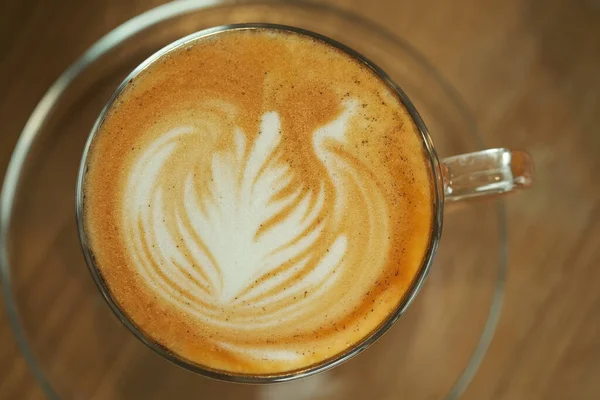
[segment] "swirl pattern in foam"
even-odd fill
[[[320,305],[316,299],[334,284],[345,267],[343,259],[348,245],[347,234],[340,227],[345,198],[341,194],[346,190],[358,190],[357,196],[364,196],[369,225],[380,228],[372,234],[382,237],[375,241],[385,248],[367,249],[385,255],[388,234],[386,205],[378,188],[369,182],[369,176],[360,177],[360,171],[347,175],[348,181],[336,174],[336,168],[343,168],[323,144],[325,136],[342,141],[347,122],[357,106],[355,101],[348,101],[340,117],[314,134],[314,151],[323,163],[331,182],[322,181],[316,191],[304,190],[302,185],[293,185],[293,172],[277,151],[282,136],[279,115],[275,112],[267,112],[262,117],[259,135],[252,146],[248,146],[245,134],[238,127],[234,131],[234,149],[213,154],[209,164],[194,166],[194,155],[203,151],[191,143],[186,145],[186,137],[200,134],[191,126],[178,127],[160,136],[143,150],[130,175],[124,196],[123,223],[125,234],[131,238],[126,245],[135,266],[148,285],[173,305],[210,323],[235,329],[248,330],[265,327],[276,328],[286,321],[297,320],[305,313]],[[333,205],[338,211],[330,216],[325,210],[325,187],[328,183],[335,188]],[[238,308],[236,319],[224,319],[223,307]],[[167,163],[186,159],[186,169],[168,168]],[[165,201],[165,190],[174,190],[179,201]],[[197,176],[199,170],[207,171],[203,180]],[[330,235],[323,235],[325,229],[332,231]]]
[[[132,321],[150,337],[184,358],[210,368],[249,374],[276,373],[305,367],[336,355],[369,334],[397,307],[423,259],[431,228],[431,190],[426,160],[418,134],[400,101],[376,75],[344,53],[301,35],[260,30],[222,33],[169,55],[142,73],[118,99],[92,144],[85,183],[85,228],[98,267],[113,296]]]

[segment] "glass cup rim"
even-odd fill
[[[80,162],[77,178],[75,200],[75,210],[79,240],[87,266],[98,289],[114,314],[134,336],[161,357],[187,370],[210,378],[237,383],[262,384],[285,382],[310,376],[333,368],[352,358],[369,347],[388,331],[406,311],[420,290],[430,270],[439,245],[442,230],[444,202],[443,177],[438,156],[424,121],[407,95],[384,71],[373,62],[355,50],[329,37],[304,29],[287,25],[268,23],[237,23],[217,26],[201,30],[183,37],[158,50],[140,64],[124,78],[100,112],[88,136]],[[156,342],[147,335],[130,319],[113,298],[108,287],[96,265],[85,232],[83,214],[85,176],[87,169],[87,158],[94,139],[112,106],[133,79],[154,63],[166,55],[197,40],[228,31],[254,29],[269,29],[309,36],[344,52],[360,62],[371,70],[389,87],[393,90],[407,110],[419,133],[429,164],[433,197],[432,228],[428,245],[423,261],[410,286],[394,310],[376,329],[344,351],[306,368],[270,374],[243,374],[224,371],[197,364],[185,359]]]

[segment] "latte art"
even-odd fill
[[[225,33],[174,53],[142,73],[120,97],[118,105],[108,114],[91,148],[85,187],[85,227],[98,269],[119,306],[146,335],[179,356],[199,365],[232,373],[269,374],[304,368],[340,353],[372,332],[397,307],[422,262],[431,227],[431,189],[421,141],[401,102],[375,74],[341,52],[302,36],[258,30]],[[322,77],[332,64],[337,74]]]
[[[315,192],[297,184],[296,173],[282,161],[283,154],[277,152],[281,137],[281,126],[278,112],[268,112],[263,115],[257,140],[249,147],[245,133],[237,127],[234,131],[235,148],[223,153],[215,153],[209,163],[195,163],[194,155],[208,150],[184,144],[188,136],[211,134],[207,132],[195,132],[194,127],[180,127],[167,132],[149,145],[143,152],[131,173],[125,194],[123,215],[126,232],[131,239],[128,249],[140,273],[159,294],[181,309],[216,324],[252,330],[258,325],[276,326],[287,320],[294,319],[319,304],[314,298],[336,282],[337,275],[344,273],[344,258],[348,245],[348,233],[343,230],[344,192],[355,190],[364,198],[366,220],[374,227],[378,227],[379,236],[387,238],[387,216],[383,199],[376,186],[340,156],[328,150],[325,144],[326,139],[343,140],[347,121],[355,111],[356,101],[349,101],[338,119],[316,131],[313,138],[314,149],[328,174]],[[223,320],[222,306],[246,308],[240,317],[227,321]],[[326,186],[333,187],[335,213],[325,213]],[[186,161],[186,168],[165,172],[168,162]],[[176,201],[165,201],[165,191],[174,191]],[[324,230],[334,233],[332,240],[324,236]],[[385,254],[385,248],[376,250],[378,254]],[[371,266],[375,271],[382,266]]]
[[[234,127],[231,150],[213,153],[199,142],[189,144],[185,141],[196,135],[202,137],[222,131],[221,127],[204,124],[201,132],[190,126],[177,127],[160,136],[143,149],[130,174],[123,199],[123,225],[129,240],[127,248],[140,275],[155,292],[175,307],[207,323],[236,330],[252,332],[259,328],[283,329],[287,324],[294,324],[293,328],[308,315],[320,312],[320,297],[335,287],[340,276],[351,274],[358,278],[355,263],[365,259],[370,261],[368,274],[377,276],[383,267],[388,245],[388,217],[384,198],[365,165],[353,165],[350,157],[330,147],[337,141],[343,142],[348,120],[355,114],[357,102],[349,99],[337,119],[315,131],[312,140],[315,155],[323,165],[324,175],[316,190],[305,187],[299,178],[299,173],[284,161],[285,155],[279,147],[282,137],[280,118],[276,111],[267,112],[261,117],[260,131],[251,145],[240,127]],[[361,231],[366,237],[362,239],[342,213],[348,206],[362,209],[353,222],[366,223]],[[370,287],[357,279],[354,290],[345,295],[358,303]],[[347,258],[349,244],[360,249],[364,256]],[[348,204],[348,198],[361,199],[360,203]],[[341,317],[331,312],[328,318],[334,321]],[[203,159],[196,155],[208,153],[213,156]],[[185,160],[185,168],[179,168],[181,160]],[[359,304],[346,303],[351,308]]]

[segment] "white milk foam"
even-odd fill
[[[339,225],[348,209],[348,191],[357,190],[363,199],[377,198],[363,210],[370,215],[370,226],[366,232],[383,239],[389,235],[384,194],[376,192],[378,186],[365,184],[369,179],[325,146],[326,141],[344,141],[348,123],[357,110],[357,101],[350,100],[343,103],[343,110],[335,120],[316,130],[313,135],[313,150],[327,173],[318,191],[305,191],[302,186],[289,190],[295,171],[280,158],[279,146],[282,140],[280,117],[276,110],[262,114],[260,131],[253,143],[249,143],[245,133],[237,127],[234,132],[234,148],[214,153],[209,168],[210,182],[203,188],[197,187],[192,158],[174,156],[183,138],[203,134],[192,126],[180,126],[159,135],[144,148],[131,169],[123,197],[123,226],[128,239],[126,247],[135,267],[149,288],[172,306],[210,325],[237,330],[274,329],[283,324],[302,320],[302,316],[319,308],[319,298],[333,286],[348,263],[344,258],[348,250],[348,235],[342,231],[333,238],[324,254],[315,254],[313,247],[328,224]],[[171,183],[162,179],[167,163],[190,163],[187,175],[178,177],[183,184],[176,201],[165,201]],[[264,348],[257,349],[236,347],[223,341],[222,348],[243,352],[252,358],[291,359],[298,356],[295,352]],[[335,195],[333,213],[323,213],[325,205],[325,182],[328,178],[333,187]],[[231,318],[224,317],[223,309],[245,310],[253,310],[246,317],[242,311]],[[371,275],[376,275],[385,263],[380,262],[369,265]],[[345,180],[340,173],[338,169],[345,169]],[[261,228],[270,221],[269,229]]]

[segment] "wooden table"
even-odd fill
[[[506,298],[501,321],[488,354],[464,397],[470,399],[600,399],[600,182],[600,0],[500,0],[494,1],[460,0],[379,1],[339,0],[342,6],[364,14],[412,42],[457,87],[474,112],[488,145],[530,149],[537,165],[537,181],[534,190],[507,199],[510,240],[510,264]],[[27,1],[0,1],[0,119],[3,128],[0,137],[0,173],[5,169],[17,137],[33,107],[56,77],[97,38],[127,19],[158,4],[160,0]],[[13,342],[4,312],[0,312],[0,399],[37,399],[43,397]]]

